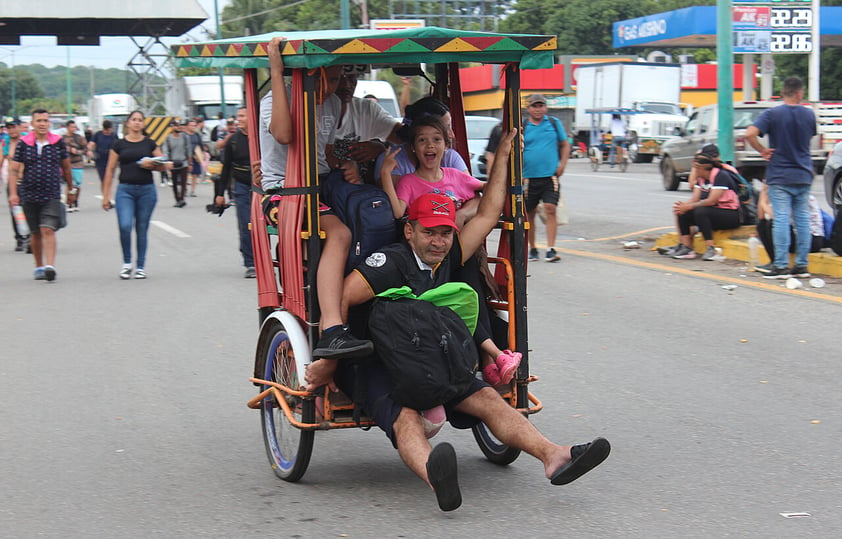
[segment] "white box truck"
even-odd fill
[[[222,111],[222,89],[219,76],[215,75],[207,76],[186,76],[176,80],[172,88],[166,93],[165,102],[168,115],[184,119],[200,116],[210,120],[217,118],[218,113]],[[225,112],[226,117],[235,116],[237,108],[243,104],[243,80],[241,76],[224,76]]]
[[[362,98],[373,97],[383,109],[396,119],[400,120],[402,116],[396,94],[392,86],[389,82],[380,80],[359,80],[355,89],[354,96]]]
[[[577,140],[588,141],[594,115],[588,114],[586,110],[603,109],[629,109],[639,113],[622,117],[628,126],[629,155],[637,162],[649,162],[660,153],[660,144],[673,135],[675,127],[682,127],[687,120],[680,107],[681,81],[681,66],[676,64],[622,62],[578,66],[575,72],[577,87],[576,91],[575,130]],[[598,114],[600,131],[606,132],[611,118],[609,114]]]
[[[113,123],[113,127],[118,136],[122,136],[122,127],[131,112],[138,109],[138,103],[132,95],[128,94],[110,93],[112,94],[102,94],[93,96],[88,103],[88,110],[89,124],[92,131],[96,132],[102,129],[102,124],[104,120],[109,120]]]

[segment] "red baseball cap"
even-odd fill
[[[408,216],[410,221],[418,221],[423,227],[432,228],[438,226],[448,226],[453,228],[458,231],[459,230],[455,222],[455,205],[452,199],[446,196],[440,194],[428,193],[416,199],[409,208]]]

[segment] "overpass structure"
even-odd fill
[[[17,0],[0,0],[0,45],[20,45],[20,36],[56,36],[57,45],[99,45],[101,36],[129,36],[138,49],[126,65],[134,76],[128,91],[135,96],[144,111],[150,112],[159,105],[163,106],[163,95],[169,87],[171,76],[167,73],[172,66],[168,47],[161,42],[160,38],[180,36],[207,20],[208,16],[196,0],[145,0],[138,2],[122,2],[111,0],[75,0],[71,2],[35,2],[31,4]]]

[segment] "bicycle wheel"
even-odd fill
[[[521,453],[520,449],[513,448],[501,442],[493,435],[488,427],[484,423],[480,423],[472,428],[473,435],[480,449],[486,458],[491,462],[498,465],[503,466],[507,465],[515,461]],[[527,389],[524,385],[518,393],[518,407],[525,408],[528,404]]]
[[[602,159],[602,152],[599,147],[591,146],[588,150],[588,156],[590,160],[591,167],[593,171],[598,171],[600,163]]]
[[[285,481],[296,482],[303,476],[309,464],[314,440],[314,431],[304,431],[292,426],[274,396],[270,395],[263,400],[261,411],[261,420],[263,435],[267,456],[275,474]],[[269,324],[261,333],[258,351],[265,360],[265,378],[297,390],[300,386],[295,355],[309,353],[307,350],[293,350],[293,343],[296,339],[291,338],[293,332],[303,333],[299,326],[289,327],[277,319],[271,318],[265,323]],[[315,419],[315,400],[286,396],[286,402],[293,411],[297,420],[311,424]],[[265,390],[268,386],[262,386],[261,391]]]
[[[629,165],[630,160],[627,154],[624,152],[619,161],[619,168],[621,172],[625,172],[627,169]]]

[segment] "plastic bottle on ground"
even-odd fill
[[[21,205],[15,205],[12,209],[15,221],[15,225],[18,233],[21,236],[26,236],[30,235],[30,229],[27,222],[26,217]]]
[[[749,257],[749,263],[752,268],[757,267],[760,263],[760,251],[761,243],[759,239],[755,234],[751,234],[751,235],[748,241]]]

